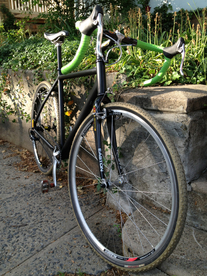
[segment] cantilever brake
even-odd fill
[[[180,66],[180,72],[183,77],[184,75],[183,71],[183,67],[185,56],[185,43],[183,43],[182,46],[182,51],[181,52],[182,58]]]

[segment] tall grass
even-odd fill
[[[207,11],[205,7],[200,14],[199,11],[194,11],[194,19],[198,22],[193,24],[190,19],[189,12],[182,10],[178,13],[174,11],[172,18],[173,24],[172,28],[168,30],[164,30],[162,23],[162,15],[157,13],[154,18],[152,16],[149,11],[147,14],[143,15],[140,8],[138,8],[129,10],[129,18],[124,22],[118,22],[119,28],[124,30],[125,35],[150,43],[167,47],[172,45],[177,41],[179,37],[183,37],[185,39],[186,47],[186,56],[184,70],[185,74],[184,78],[179,75],[180,56],[176,56],[173,60],[170,70],[163,80],[164,85],[168,85],[172,83],[198,83],[207,84],[207,37]],[[135,48],[133,49],[129,48],[121,66],[122,70],[120,71],[130,74],[131,80],[131,84],[134,86],[145,79],[150,78],[157,74],[160,65],[161,66],[161,55]],[[137,81],[137,77],[142,78]],[[129,58],[128,54],[130,54],[130,58]],[[116,23],[118,18],[117,16]]]

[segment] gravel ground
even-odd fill
[[[127,274],[113,269],[93,252],[83,237],[76,223],[71,207],[67,189],[67,175],[64,171],[58,175],[58,179],[62,186],[59,190],[51,192],[47,194],[42,194],[40,188],[40,182],[45,178],[38,171],[32,155],[27,151],[0,140],[0,182],[1,186],[0,193],[0,275],[34,276],[79,275],[100,275],[102,276],[123,275]],[[192,227],[186,226],[183,236],[177,248],[173,253],[158,269],[146,273],[138,274],[145,276],[164,276],[168,275],[181,276],[207,276],[207,233]]]

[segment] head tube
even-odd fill
[[[102,41],[103,35],[103,15],[100,13],[99,12],[97,19],[97,27],[98,31],[97,32],[97,36],[96,51],[97,57],[99,57],[103,58],[103,54],[101,48]]]

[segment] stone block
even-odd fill
[[[153,87],[130,89],[126,90],[120,95],[121,99],[127,102],[130,102],[134,104],[138,105],[147,110],[150,110],[166,112],[185,113],[189,113],[195,111],[205,109],[207,108],[207,87],[204,85],[185,85],[183,86],[157,87]]]
[[[194,181],[193,181],[191,185],[192,189],[188,194],[188,206],[187,223],[192,226],[201,229],[205,231],[207,231],[207,185],[207,172],[205,172],[198,180]]]
[[[207,116],[207,87],[204,85],[185,85],[187,86],[165,87],[155,87],[138,89],[128,90],[121,94],[120,99],[122,101],[131,103],[140,106],[151,113],[159,122],[170,135],[180,155],[184,168],[187,182],[189,183],[193,180],[198,178],[207,167]]]

